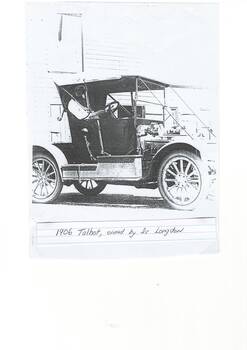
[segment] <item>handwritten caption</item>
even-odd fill
[[[57,223],[53,222],[47,223],[37,223],[36,230],[36,234],[34,237],[36,244],[46,245],[47,244],[63,244],[109,242],[151,241],[176,240],[211,239],[215,238],[215,222],[212,218],[204,219],[190,219],[172,220],[122,221],[116,222],[112,221],[98,222],[73,222]]]
[[[76,228],[58,228],[56,231],[56,237],[77,236],[97,237],[110,236],[128,236],[130,239],[137,235],[160,235],[165,237],[170,234],[176,234],[184,232],[184,226],[178,227],[173,226],[168,228],[159,226],[157,227],[150,227],[152,228],[143,227],[125,228],[127,227],[113,229],[101,228],[88,227]]]

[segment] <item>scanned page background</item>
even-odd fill
[[[50,140],[50,131],[61,137],[66,142],[71,142],[67,119],[57,123],[56,118],[60,111],[58,104],[61,103],[53,81],[60,83],[75,81],[79,76],[75,73],[81,70],[82,61],[81,56],[80,17],[63,16],[62,41],[58,41],[58,31],[60,23],[60,13],[82,13],[83,19],[84,66],[85,70],[83,76],[87,79],[100,78],[125,74],[140,74],[176,84],[185,84],[205,88],[197,90],[182,90],[182,96],[214,131],[218,135],[218,102],[217,97],[218,47],[217,6],[185,4],[141,4],[55,3],[27,5],[27,62],[28,110],[32,131],[31,139],[33,144]],[[217,237],[217,190],[216,175],[210,179],[209,193],[206,200],[193,211],[181,211],[165,208],[158,190],[138,189],[134,187],[109,185],[100,196],[92,199],[83,197],[71,187],[65,187],[56,204],[33,204],[31,209],[33,222],[33,234],[38,229],[37,222],[59,222],[57,229],[67,226],[67,222],[84,222],[120,220],[165,220],[203,218],[212,218],[214,225],[214,245],[211,233],[205,234],[204,238],[208,238],[208,245],[205,240],[202,248],[198,236],[199,252],[214,252],[218,250]],[[187,116],[188,110],[168,89],[167,98],[169,104],[179,105],[184,120],[189,130],[200,129],[200,122],[191,116]],[[217,169],[217,139],[208,139],[207,144],[207,159],[211,160]],[[39,249],[33,254],[45,256],[45,243]],[[194,245],[198,243],[191,239],[191,252],[197,251]],[[176,251],[176,247],[167,249],[165,254]],[[180,242],[177,253],[183,253]],[[65,244],[72,242],[68,238]],[[108,249],[104,248],[106,257]],[[153,251],[160,250],[158,246]],[[33,244],[38,241],[32,239]],[[76,249],[74,245],[71,249]]]
[[[221,1],[220,26],[220,120],[221,124],[220,149],[220,254],[167,257],[156,259],[102,260],[87,261],[79,260],[30,259],[28,254],[29,236],[28,212],[30,187],[28,179],[30,160],[27,144],[28,133],[25,102],[25,54],[24,3],[18,0],[4,3],[0,16],[2,52],[1,57],[2,68],[1,77],[2,114],[1,157],[2,201],[0,259],[1,285],[0,294],[1,315],[1,329],[0,348],[11,350],[22,348],[29,350],[106,349],[150,349],[193,350],[204,349],[245,350],[247,346],[246,331],[247,314],[246,299],[247,292],[246,273],[247,264],[246,253],[247,240],[246,229],[246,188],[236,186],[236,172],[231,170],[238,169],[238,184],[246,181],[247,164],[243,159],[246,142],[246,68],[247,54],[244,43],[247,26],[246,20],[247,4],[242,1]],[[19,187],[15,186],[18,178]]]

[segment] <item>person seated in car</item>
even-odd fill
[[[76,98],[75,99],[71,98],[68,104],[68,109],[77,119],[82,120],[87,118],[92,119],[96,119],[100,116],[104,114],[106,112],[103,110],[99,110],[95,112],[90,108],[89,109],[88,105],[84,90],[81,86],[79,88],[75,90],[75,94]]]
[[[68,109],[77,119],[82,120],[87,118],[90,119],[96,119],[105,113],[105,111],[103,110],[99,110],[95,112],[91,109],[83,105],[75,100],[71,98],[71,99],[68,104]]]

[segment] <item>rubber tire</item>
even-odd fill
[[[160,193],[164,200],[164,201],[169,208],[180,210],[193,210],[198,207],[202,200],[205,199],[208,193],[209,184],[209,180],[208,171],[206,163],[202,161],[200,157],[191,152],[180,150],[172,152],[163,159],[160,166],[158,174],[158,186]],[[163,185],[163,180],[162,182],[164,168],[169,161],[174,157],[178,157],[179,156],[186,157],[190,159],[197,165],[201,178],[201,189],[199,194],[197,198],[192,203],[185,205],[180,205],[171,201],[171,199],[166,195],[166,191]]]
[[[93,180],[93,181],[97,182],[98,186],[96,188],[88,190],[81,186],[82,185],[78,182],[75,182],[74,185],[75,189],[82,194],[86,196],[95,196],[102,192],[105,188],[107,184],[106,183]]]
[[[33,154],[33,162],[38,159],[42,158],[46,160],[46,159],[50,161],[54,167],[55,172],[57,180],[57,182],[56,187],[54,191],[47,199],[43,200],[38,200],[34,198],[31,200],[35,203],[39,203],[46,204],[54,202],[59,196],[62,190],[63,186],[63,185],[58,167],[58,166],[55,159],[48,153],[39,151],[36,153],[35,151]]]

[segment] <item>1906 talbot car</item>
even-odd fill
[[[69,186],[73,184],[76,189],[85,196],[94,196],[103,191],[107,184],[131,185],[137,188],[158,188],[167,206],[177,209],[192,209],[204,197],[207,186],[207,170],[201,149],[197,146],[195,140],[180,123],[171,109],[166,104],[166,88],[182,87],[164,83],[138,76],[124,76],[114,79],[91,81],[67,85],[56,85],[62,102],[63,112],[60,118],[67,115],[71,137],[71,143],[59,142],[47,146],[33,145],[33,201],[40,203],[50,203],[57,199],[64,185]],[[145,106],[153,105],[157,110],[149,112]],[[168,119],[172,120],[173,125],[168,131]],[[160,113],[156,112],[160,107]]]

